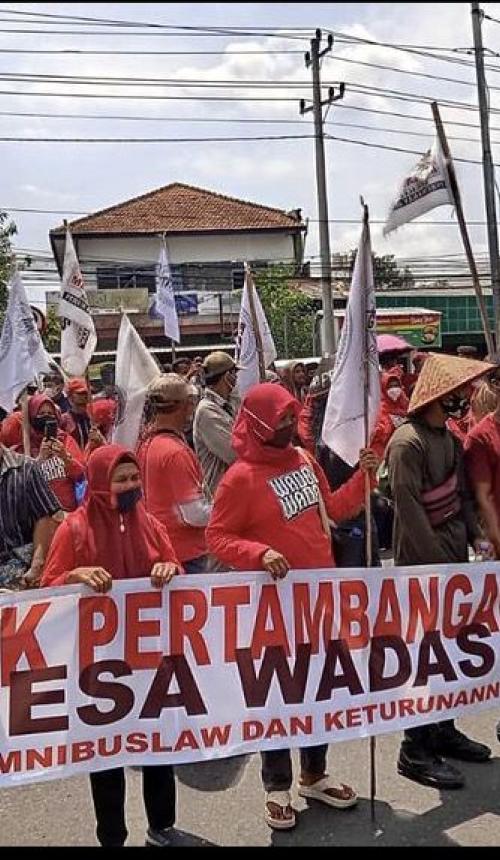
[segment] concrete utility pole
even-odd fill
[[[343,98],[345,84],[341,84],[339,94],[335,95],[334,87],[329,87],[328,96],[325,100],[321,100],[320,60],[324,55],[332,49],[333,37],[330,33],[327,39],[327,46],[320,52],[320,45],[323,36],[319,28],[311,42],[311,51],[305,53],[305,61],[306,67],[312,67],[313,101],[311,106],[306,107],[305,100],[300,100],[300,111],[301,115],[313,110],[315,131],[315,150],[318,208],[322,288],[323,326],[324,333],[323,344],[323,355],[333,355],[336,350],[336,345],[331,278],[331,262],[325,163],[323,123],[323,105],[330,105],[337,100]]]
[[[488,237],[488,241],[495,322],[494,326],[497,349],[500,348],[500,265],[495,202],[495,180],[490,141],[488,97],[484,66],[484,54],[481,25],[483,14],[478,2],[472,2],[471,7],[479,106],[483,157],[483,171]]]

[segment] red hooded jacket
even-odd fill
[[[78,567],[97,565],[107,570],[114,579],[149,577],[153,565],[158,562],[178,562],[166,530],[153,516],[147,513],[141,500],[132,511],[121,515],[111,505],[110,485],[113,472],[118,464],[125,460],[137,464],[135,456],[125,448],[117,445],[107,445],[91,454],[88,465],[88,494],[84,506],[68,516],[59,527],[51,545],[42,577],[42,586],[63,585],[69,572]],[[122,522],[125,528],[122,533],[120,526]]]
[[[409,404],[409,401],[404,389],[402,382],[402,374],[401,370],[395,368],[381,374],[381,398],[380,409],[376,427],[374,431],[371,443],[378,454],[383,454],[394,432],[407,416]],[[396,401],[392,400],[388,395],[389,383],[396,379],[403,390]]]
[[[262,570],[262,557],[271,548],[281,553],[294,569],[330,568],[335,565],[330,537],[325,534],[321,520],[318,499],[321,492],[330,519],[337,522],[358,514],[364,502],[364,475],[359,471],[337,491],[331,492],[326,477],[317,463],[302,451],[290,445],[284,450],[267,445],[284,413],[292,406],[297,417],[301,406],[284,388],[271,384],[261,384],[250,389],[245,397],[233,431],[232,444],[240,459],[230,467],[217,488],[211,519],[206,532],[208,550],[226,565],[241,570]]]

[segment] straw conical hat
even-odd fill
[[[423,365],[412,394],[409,406],[409,415],[421,409],[492,370],[496,369],[494,365],[487,362],[442,354],[430,353]]]

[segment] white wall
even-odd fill
[[[249,260],[292,261],[294,257],[293,239],[291,235],[277,233],[265,235],[255,233],[226,236],[167,236],[167,242],[171,263],[240,261]],[[121,262],[148,261],[157,262],[160,248],[160,238],[139,236],[127,238],[111,237],[78,239],[77,252],[82,264],[90,260],[100,259]]]

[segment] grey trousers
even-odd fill
[[[278,749],[280,750],[262,751],[261,756],[262,767],[261,776],[264,788],[267,792],[272,791],[286,791],[290,789],[292,784],[292,770],[291,751],[287,749]],[[325,774],[328,745],[300,748],[300,755],[301,770],[319,777]]]

